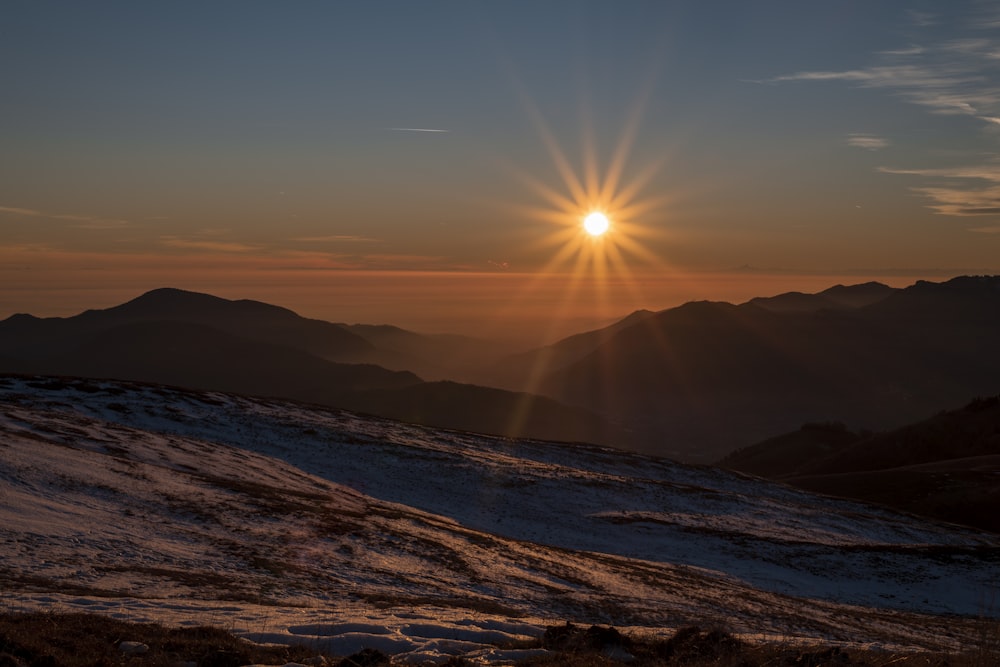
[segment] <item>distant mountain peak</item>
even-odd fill
[[[864,307],[878,302],[893,294],[897,289],[875,281],[870,281],[861,284],[849,285],[838,284],[817,293],[812,294],[795,291],[781,294],[771,297],[758,297],[746,302],[768,310],[779,312],[813,312],[825,309],[850,309]]]
[[[123,305],[138,302],[174,302],[179,301],[190,302],[194,301],[208,303],[256,303],[266,305],[262,302],[251,300],[232,300],[206,293],[171,287],[162,287],[150,290]],[[271,306],[278,309],[278,306]]]
[[[286,308],[249,299],[232,300],[204,293],[169,287],[164,287],[151,290],[127,302],[101,312],[133,316],[192,317],[201,317],[209,314],[229,316],[239,315],[253,317],[264,316],[291,319],[300,317],[293,311]]]
[[[14,323],[15,322],[21,322],[36,321],[41,319],[31,314],[25,313],[15,313],[10,316],[3,321]]]

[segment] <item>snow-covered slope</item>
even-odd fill
[[[596,622],[663,630],[683,623],[722,624],[735,631],[950,648],[972,623],[953,615],[978,616],[998,584],[1000,542],[993,536],[854,503],[819,497],[743,476],[585,445],[510,440],[411,426],[314,406],[107,381],[0,377],[0,577],[7,607],[57,605],[182,622],[214,622],[262,640],[311,639],[344,653],[368,645],[418,660],[483,650],[484,643],[518,643],[552,622]]]

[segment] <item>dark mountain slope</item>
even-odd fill
[[[739,449],[722,458],[717,464],[722,467],[767,478],[785,478],[796,474],[815,463],[847,448],[863,439],[861,435],[851,431],[839,423],[811,423],[804,425],[798,430],[770,438],[759,443]]]
[[[788,415],[794,415],[795,423],[827,419],[839,413],[829,407],[851,401],[855,387],[878,382],[865,374],[872,356],[871,338],[861,334],[851,315],[825,311],[813,314],[776,314],[749,304],[740,307],[725,303],[696,302],[666,311],[625,330],[580,361],[550,376],[543,385],[542,392],[564,401],[600,411],[654,432],[662,431],[667,441],[690,456],[700,449],[730,448],[746,437],[759,438],[786,428]],[[831,356],[831,345],[839,349]]]
[[[816,459],[801,469],[800,474],[824,474],[886,469],[892,467],[910,466],[976,457],[1000,455],[1000,396],[975,399],[960,410],[946,411],[923,421],[884,433],[874,435]]]
[[[30,372],[38,372],[144,381],[265,396],[279,396],[321,403],[329,403],[349,391],[417,384],[421,380],[411,373],[390,371],[373,365],[340,364],[326,361],[298,350],[242,338],[204,325],[175,321],[128,323],[86,336],[79,343],[38,363]]]
[[[251,300],[233,301],[205,294],[169,288],[164,288],[148,292],[125,304],[102,310],[89,310],[71,318],[39,318],[23,315],[14,316],[0,323],[0,345],[11,354],[26,358],[42,358],[86,336],[126,324],[144,322],[180,322],[203,325],[251,340],[294,348],[329,360],[352,360],[372,352],[373,347],[368,341],[332,323],[304,318],[287,309]]]
[[[515,390],[523,390],[532,389],[537,380],[580,360],[622,331],[639,324],[656,314],[647,310],[639,310],[605,328],[585,332],[571,336],[545,347],[510,356],[495,365],[488,376],[496,385]]]
[[[898,426],[942,407],[958,404],[970,395],[996,393],[1000,382],[1000,278],[960,278],[941,285],[923,282],[860,308],[825,308],[810,312],[775,312],[751,303],[740,305],[698,302],[661,312],[617,333],[585,357],[548,376],[539,387],[541,392],[565,402],[588,408],[651,433],[658,433],[661,444],[651,442],[658,452],[706,460],[805,422],[841,420],[855,427],[882,428]]]
[[[846,308],[858,308],[877,303],[900,290],[872,280],[871,282],[847,286],[839,284],[818,293],[828,301]]]
[[[1000,416],[1000,396],[975,400],[960,410],[943,412],[929,419],[891,431],[863,437],[838,428],[806,428],[735,452],[719,461],[720,466],[781,481],[810,491],[876,502],[930,517],[1000,532]]]

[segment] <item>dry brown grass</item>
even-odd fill
[[[126,622],[94,614],[37,612],[0,614],[0,667],[176,667],[187,664],[203,667],[237,667],[250,664],[284,665],[290,662],[314,662],[318,653],[303,646],[260,646],[241,640],[223,629],[210,627],[170,628],[155,624]],[[667,667],[835,667],[843,665],[873,667],[993,667],[1000,665],[1000,625],[995,620],[984,624],[983,643],[960,654],[928,653],[893,653],[880,651],[747,643],[721,630],[684,627],[668,640],[654,641],[635,640],[609,628],[566,625],[549,628],[539,644],[552,652],[520,662],[521,667]],[[327,665],[383,664],[386,656],[373,652],[348,658],[324,656]],[[150,648],[143,655],[129,655],[120,650],[122,641],[141,642]],[[472,664],[456,657],[446,664],[455,666]],[[631,656],[627,664],[621,658]]]
[[[5,667],[173,667],[190,662],[209,667],[235,667],[252,663],[281,664],[308,659],[316,654],[303,647],[263,647],[241,640],[223,629],[206,627],[184,628],[168,628],[157,624],[131,623],[91,614],[38,613],[0,614],[0,666]],[[150,648],[144,655],[127,655],[118,648],[123,641],[141,642]]]

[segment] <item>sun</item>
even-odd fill
[[[599,211],[594,211],[585,216],[583,223],[584,230],[592,237],[599,237],[606,233],[610,227],[610,222],[607,216],[603,213]]]

